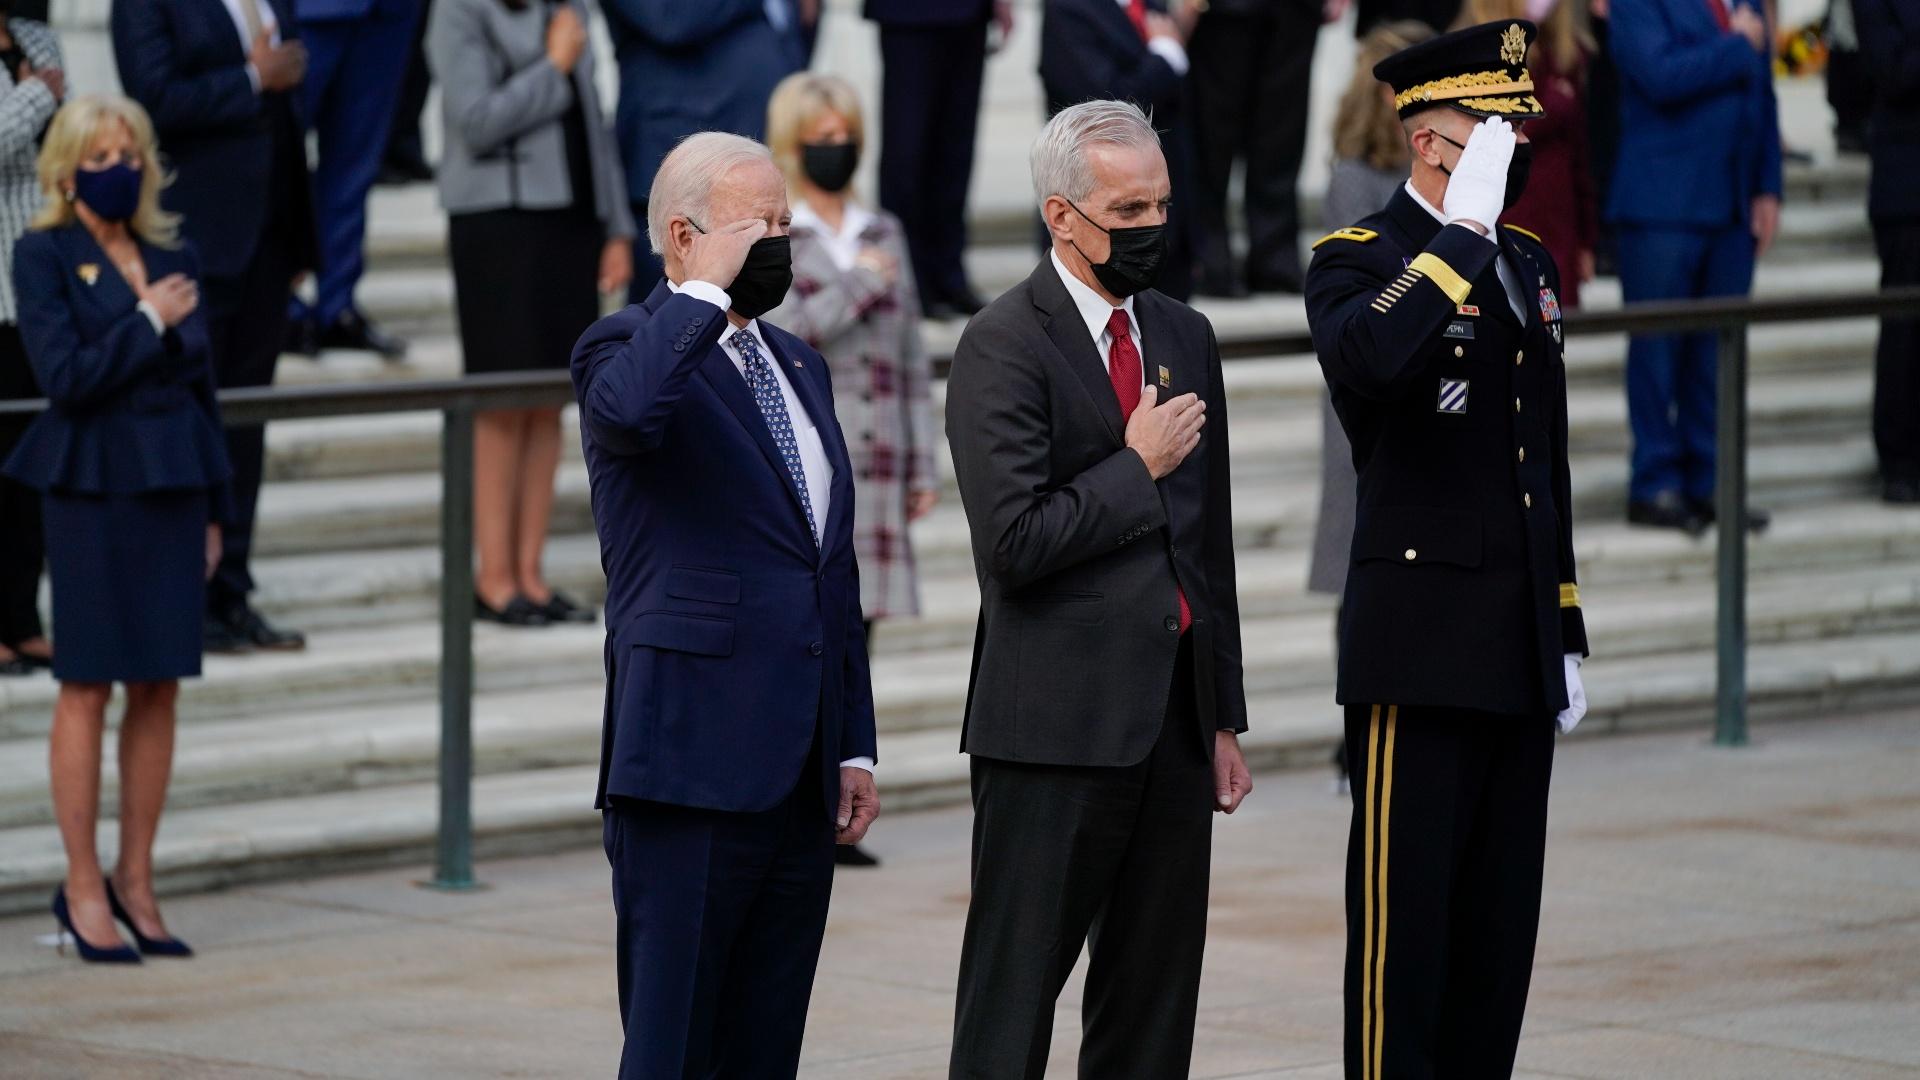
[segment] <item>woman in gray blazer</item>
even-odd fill
[[[440,0],[433,6],[428,34],[428,60],[441,86],[446,146],[439,172],[440,197],[449,217],[449,246],[466,370],[470,373],[566,368],[575,339],[599,316],[599,296],[623,289],[631,275],[633,226],[616,148],[602,119],[586,32],[586,10],[580,0]],[[558,407],[482,412],[475,422],[476,615],[516,627],[595,620],[595,613],[546,585],[541,567],[561,446]]]

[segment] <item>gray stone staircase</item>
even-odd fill
[[[306,654],[209,659],[205,678],[184,686],[173,797],[158,848],[166,888],[197,888],[263,876],[423,859],[431,846],[435,813],[438,416],[405,414],[276,424],[269,432],[270,480],[262,501],[260,605],[313,635]],[[1751,545],[1751,680],[1756,714],[1781,715],[1920,696],[1920,516],[1870,500],[1871,321],[1757,328],[1751,336],[1755,500],[1775,510],[1775,527]],[[1582,336],[1569,343],[1570,409],[1581,576],[1595,655],[1586,672],[1594,711],[1579,735],[1707,720],[1713,692],[1713,543],[1624,527],[1623,339]],[[1317,497],[1320,375],[1310,356],[1271,356],[1228,364],[1241,596],[1254,729],[1245,744],[1261,766],[1319,763],[1335,738],[1330,601],[1302,589]],[[539,849],[598,837],[591,801],[602,695],[599,627],[521,631],[476,627],[476,823],[482,852]],[[977,602],[965,529],[943,454],[949,497],[914,533],[923,566],[923,617],[886,624],[877,636],[874,672],[886,803],[893,810],[965,798],[966,768],[955,744]],[[416,342],[410,360],[396,366],[348,354],[282,361],[283,384],[449,376],[459,371],[439,215],[426,188],[378,195],[365,306]],[[45,735],[55,688],[50,679],[0,680],[0,912],[40,905],[63,867],[45,791]],[[1757,292],[1770,296],[1868,288],[1877,280],[1861,205],[1864,169],[1845,163],[1795,171],[1781,245],[1761,267]],[[570,437],[548,562],[556,583],[597,600],[602,588],[577,443]],[[1297,298],[1202,303],[1223,339],[1304,329]],[[972,252],[976,280],[995,290],[1019,280],[1036,256],[1012,242]],[[1601,280],[1588,293],[1594,307],[1618,304],[1617,283]],[[935,349],[951,348],[958,324],[930,324]],[[998,232],[1018,238],[1017,217]]]

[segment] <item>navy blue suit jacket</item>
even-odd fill
[[[1854,0],[1854,13],[1862,50],[1872,75],[1874,106],[1869,122],[1868,143],[1872,166],[1868,205],[1870,215],[1877,219],[1920,219],[1920,185],[1913,182],[1920,173],[1920,0]]]
[[[866,18],[886,25],[907,26],[953,26],[983,23],[991,18],[994,0],[866,0],[862,11]]]
[[[204,256],[208,276],[229,278],[243,273],[251,261],[271,213],[282,214],[292,225],[296,269],[313,269],[317,263],[310,191],[297,93],[255,93],[246,71],[246,54],[234,21],[221,0],[145,0],[112,4],[110,22],[117,69],[125,92],[148,109],[175,180],[162,195],[166,208],[183,216],[182,230]],[[270,0],[284,41],[299,37],[290,0]],[[282,178],[280,195],[289,204],[275,207],[273,183],[277,155]]]
[[[1620,75],[1620,144],[1606,214],[1610,222],[1714,228],[1747,223],[1754,195],[1782,193],[1782,164],[1778,117],[1769,57],[1756,52],[1743,37],[1719,29],[1706,0],[1616,0],[1608,23],[1610,48]],[[1754,6],[1746,0],[1730,0],[1730,5]]]
[[[819,432],[834,474],[822,542],[814,544],[802,503],[746,382],[718,343],[731,324],[713,304],[671,292],[662,283],[647,300],[597,322],[580,338],[571,361],[595,517],[608,584],[605,707],[599,806],[611,795],[728,812],[768,810],[793,791],[818,733],[828,814],[837,806],[840,761],[878,753],[852,533],[852,466],[834,412],[827,364],[803,341],[763,322],[762,333]]]
[[[1040,51],[1040,70],[1050,115],[1068,106],[1095,99],[1126,100],[1152,113],[1156,128],[1166,128],[1183,96],[1184,81],[1166,61],[1148,48],[1122,9],[1111,0],[1045,0]]]
[[[206,324],[199,310],[161,336],[137,306],[137,296],[83,226],[70,226],[24,234],[15,247],[14,272],[21,337],[33,371],[51,406],[34,419],[4,467],[8,476],[37,490],[90,495],[130,495],[150,492],[207,489],[213,521],[231,521],[230,471],[214,391]],[[198,267],[191,249],[168,250],[140,245],[149,281],[182,272],[198,279]]]
[[[661,160],[684,137],[700,131],[726,131],[762,140],[767,104],[774,86],[785,76],[805,66],[805,52],[796,26],[780,32],[767,20],[765,0],[604,0],[603,6],[619,65],[620,92],[615,121],[632,202],[646,200]]]

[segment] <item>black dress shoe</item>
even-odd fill
[[[1883,482],[1881,496],[1883,501],[1889,504],[1906,506],[1920,505],[1920,480],[1908,479],[1890,479]]]
[[[36,668],[25,657],[15,656],[0,660],[0,677],[21,677],[35,674]]]
[[[838,866],[861,868],[876,868],[881,864],[879,859],[855,845],[847,844],[835,845],[834,863]]]
[[[597,622],[598,616],[594,609],[580,604],[562,592],[555,590],[545,605],[540,605],[539,609],[550,623],[568,623],[587,624]]]
[[[244,603],[231,610],[227,616],[226,621],[236,635],[254,649],[269,651],[300,651],[306,648],[306,640],[303,633],[278,628],[269,623],[258,611]]]
[[[963,286],[957,291],[947,294],[946,302],[961,314],[969,318],[985,308],[986,302],[969,286]]]
[[[1675,492],[1665,492],[1650,501],[1629,501],[1627,516],[1629,524],[1652,527],[1677,529],[1696,537],[1706,529],[1706,522]]]
[[[516,595],[502,608],[494,608],[476,594],[475,601],[475,615],[478,620],[516,627],[540,627],[548,625],[551,621],[541,606],[535,605],[524,596]]]
[[[294,318],[289,320],[284,352],[309,357],[316,357],[319,351],[318,332],[316,325],[310,318]]]
[[[380,186],[404,186],[417,183],[429,183],[435,179],[435,172],[432,166],[419,156],[388,156],[383,163],[375,183]]]
[[[942,299],[935,299],[924,304],[922,310],[923,318],[942,321],[956,319],[963,319],[968,317],[952,304]]]
[[[343,349],[375,352],[385,359],[396,360],[404,357],[408,347],[406,342],[379,329],[357,311],[351,309],[342,313],[333,323],[321,330],[318,336],[318,346],[323,349]]]
[[[1249,297],[1251,293],[1246,284],[1231,275],[1210,275],[1204,274],[1197,280],[1194,291],[1199,296],[1233,299],[1243,299]]]
[[[237,655],[253,651],[251,645],[229,619],[208,613],[203,619],[203,652],[210,654]]]
[[[1717,509],[1712,499],[1688,499],[1689,506],[1693,513],[1708,527],[1717,522]],[[1770,512],[1759,508],[1749,507],[1747,511],[1747,531],[1752,534],[1762,533],[1770,526],[1771,520]]]

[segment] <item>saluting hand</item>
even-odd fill
[[[1490,236],[1504,207],[1507,176],[1516,141],[1516,135],[1511,125],[1501,117],[1488,117],[1474,128],[1453,170],[1443,200],[1443,211],[1449,222],[1467,224]]]
[[[737,276],[752,245],[767,234],[769,225],[762,219],[745,219],[705,234],[693,230],[684,264],[687,280],[705,281],[724,289],[728,288]]]
[[[1173,472],[1197,445],[1205,418],[1205,403],[1192,393],[1181,395],[1162,405],[1157,403],[1158,387],[1148,383],[1126,427],[1126,445],[1140,454],[1155,481]]]

